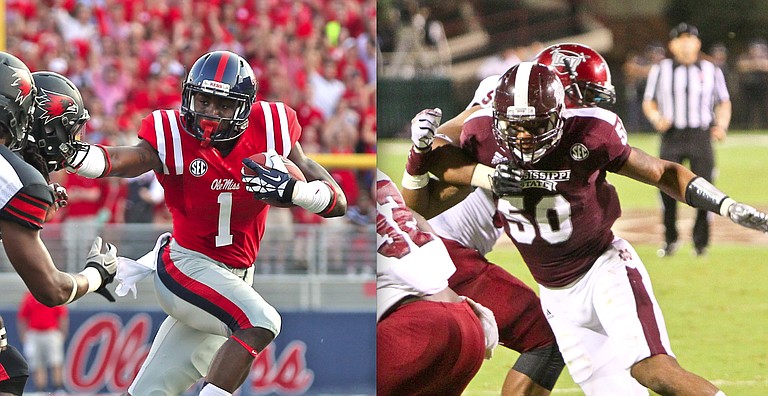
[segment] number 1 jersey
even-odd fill
[[[247,192],[241,180],[242,159],[273,148],[283,156],[287,156],[302,132],[294,110],[283,103],[257,102],[253,106],[248,125],[231,152],[226,157],[213,147],[204,147],[200,141],[186,132],[178,110],[156,110],[143,119],[139,135],[156,149],[163,165],[163,171],[155,174],[164,189],[165,201],[173,218],[173,236],[181,246],[200,253],[233,268],[248,268],[254,263],[264,230],[269,206],[253,197],[252,193]]]

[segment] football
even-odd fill
[[[306,178],[301,170],[290,160],[286,158],[281,156],[281,158],[287,169],[289,174],[296,179],[302,181],[306,182]],[[269,164],[265,153],[258,153],[247,157],[255,162],[267,168],[273,168],[273,164],[269,160]],[[255,175],[254,171],[245,166],[243,172],[247,175]]]
[[[280,156],[289,174],[297,180],[306,182],[306,178],[302,172],[295,163],[284,157]],[[272,168],[275,166],[265,153],[258,153],[247,157],[266,168]],[[262,201],[271,206],[285,208],[296,206],[291,203],[284,203],[266,199]],[[251,169],[244,165],[242,173],[246,175],[256,176],[256,173]]]

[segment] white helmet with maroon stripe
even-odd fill
[[[500,79],[494,94],[493,104],[494,134],[501,148],[523,163],[534,163],[538,161],[558,144],[563,132],[563,120],[561,113],[565,107],[565,97],[563,85],[554,70],[547,66],[531,62],[523,62],[509,69]]]

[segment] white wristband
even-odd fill
[[[100,147],[91,145],[85,157],[79,167],[75,170],[78,175],[93,179],[101,177],[107,167],[106,154],[104,150]]]
[[[88,281],[88,289],[87,293],[93,292],[102,286],[103,281],[100,272],[96,268],[92,267],[86,267],[80,274],[84,275]]]
[[[405,170],[402,179],[401,184],[404,189],[413,190],[420,189],[428,185],[429,181],[429,175],[425,173],[421,175],[411,175]]]
[[[305,182],[298,180],[294,187],[292,197],[292,203],[301,207],[313,213],[319,213],[326,209],[333,198],[334,193],[328,185],[320,180],[316,180],[309,182]]]
[[[492,191],[491,178],[495,171],[495,169],[486,165],[478,163],[475,168],[473,172],[470,184],[475,187],[479,187],[484,189],[488,191]]]
[[[736,201],[731,198],[726,198],[721,204],[719,209],[720,215],[725,217],[729,217],[729,209],[732,205],[736,203]]]
[[[74,300],[77,292],[78,287],[77,286],[77,282],[73,275],[72,275],[68,273],[63,273],[71,279],[72,283],[72,290],[68,300],[65,301],[64,305],[68,304]]]

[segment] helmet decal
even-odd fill
[[[559,74],[567,73],[567,69],[569,68],[573,71],[575,76],[578,76],[577,70],[579,65],[587,59],[584,54],[559,48],[555,48],[552,52],[552,66],[556,67],[555,71]],[[561,71],[560,67],[564,68]]]
[[[67,114],[77,114],[79,107],[76,102],[75,99],[70,96],[41,88],[43,95],[38,95],[36,98],[38,108],[41,112],[39,116],[42,120],[44,124],[46,124],[55,119],[60,118]]]
[[[26,70],[8,65],[8,67],[14,71],[13,77],[15,78],[11,85],[18,88],[19,92],[15,100],[15,103],[22,104],[27,97],[32,93],[32,78],[28,70]]]

